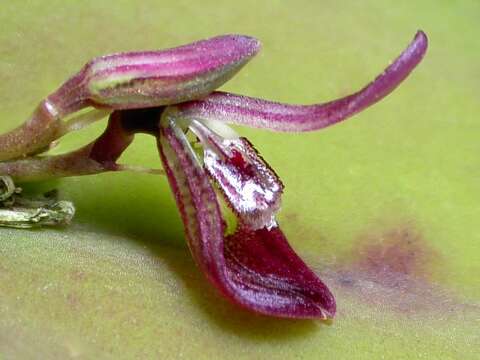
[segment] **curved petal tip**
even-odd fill
[[[226,290],[227,296],[244,307],[259,313],[272,316],[290,318],[303,318],[332,319],[336,311],[336,305],[334,297],[329,289],[318,277],[300,258],[289,245],[285,236],[279,228],[252,230],[241,226],[237,232],[226,237],[224,244],[224,255],[226,266],[228,284],[221,284],[217,286]]]
[[[262,46],[260,41],[254,37],[246,35],[234,34],[230,34],[226,35],[215,37],[223,40],[227,42],[230,47],[232,43],[236,43],[236,47],[243,49],[244,53],[249,54],[252,56],[256,55],[260,51]]]
[[[426,33],[421,30],[418,30],[412,42],[409,47],[411,49],[419,54],[419,59],[418,63],[423,58],[428,48],[428,44],[429,42]]]
[[[221,121],[258,128],[262,128],[277,131],[297,132],[318,130],[344,120],[376,103],[388,95],[401,84],[422,60],[428,47],[428,39],[424,31],[418,31],[413,40],[400,55],[371,82],[360,90],[341,98],[327,102],[311,105],[296,105],[286,104],[221,92],[214,92],[204,99],[185,103],[180,106],[181,110],[187,115],[198,118]]]
[[[428,38],[426,34],[423,30],[418,30],[415,36],[414,40],[417,41],[422,44],[426,51],[426,49],[428,46]]]

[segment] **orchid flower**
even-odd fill
[[[336,309],[335,299],[330,290],[291,248],[279,226],[275,215],[280,209],[283,183],[248,140],[238,135],[228,124],[235,124],[277,131],[296,132],[317,130],[346,119],[385,97],[403,81],[422,59],[427,49],[427,36],[420,30],[402,54],[371,83],[355,93],[333,101],[314,105],[288,105],[214,90],[230,78],[260,50],[260,43],[254,38],[236,35],[222,36],[167,50],[118,54],[94,59],[55,92],[40,103],[30,119],[22,126],[0,137],[0,174],[9,176],[18,182],[43,180],[47,178],[91,174],[107,171],[132,170],[166,174],[182,218],[190,250],[199,268],[219,292],[234,303],[253,312],[277,317],[330,319],[334,316]],[[164,170],[153,170],[118,164],[117,160],[139,131],[155,136]],[[63,135],[107,116],[109,120],[105,133],[91,143],[73,152],[55,156],[37,156]],[[228,230],[222,202],[226,203],[236,217],[235,230]],[[83,113],[65,121],[67,117],[87,107],[94,107],[93,112]]]

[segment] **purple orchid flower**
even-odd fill
[[[35,154],[66,132],[110,114],[107,129],[99,138],[77,151],[57,156],[30,157],[0,163],[0,174],[10,175],[15,181],[34,181],[52,177],[92,174],[104,171],[133,170],[128,166],[117,164],[117,159],[133,140],[135,133],[144,132],[156,137],[161,160],[180,212],[191,252],[198,266],[218,291],[234,303],[254,312],[277,317],[330,319],[334,316],[336,309],[335,299],[330,290],[291,248],[275,217],[280,208],[283,183],[246,138],[240,136],[226,124],[236,124],[278,131],[296,132],[317,130],[341,121],[382,99],[397,87],[423,58],[427,48],[427,36],[420,30],[406,50],[371,83],[359,91],[340,99],[317,105],[289,105],[222,92],[211,92],[242,67],[260,48],[257,40],[242,36],[223,36],[160,52],[127,53],[94,59],[56,92],[43,101],[27,124],[34,125],[42,140],[10,151],[8,141],[31,130],[26,125],[0,137],[0,152],[6,160],[20,154]],[[228,232],[217,189],[237,218],[236,230]],[[62,117],[87,106],[95,106],[100,112],[64,122]],[[201,151],[188,139],[187,132],[194,134],[202,147]]]

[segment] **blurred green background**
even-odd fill
[[[277,1],[67,1],[12,1],[2,3],[0,14],[0,131],[6,131],[26,119],[37,103],[92,57],[113,52],[165,48],[224,33],[240,33],[255,36],[263,42],[263,52],[222,89],[229,91],[291,103],[310,103],[329,100],[350,93],[367,83],[404,49],[418,28],[429,35],[430,47],[425,60],[408,80],[388,98],[349,121],[313,134],[277,134],[242,128],[237,130],[249,138],[286,183],[286,190],[279,220],[293,247],[323,278],[336,294],[339,312],[333,322],[277,320],[253,315],[234,307],[216,295],[195,267],[185,243],[181,223],[165,177],[120,173],[68,179],[30,186],[31,190],[58,188],[62,197],[76,202],[78,215],[70,228],[59,230],[0,230],[0,358],[80,358],[311,359],[335,358],[340,359],[475,359],[479,348],[480,302],[479,155],[480,1]],[[139,135],[121,162],[160,167],[153,138]],[[55,150],[59,153],[78,147],[102,132],[104,122],[66,137]]]

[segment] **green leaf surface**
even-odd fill
[[[26,119],[37,103],[92,57],[113,52],[165,48],[224,33],[243,33],[262,39],[264,51],[222,89],[252,96],[293,103],[326,101],[356,90],[374,78],[408,44],[417,29],[423,29],[430,38],[430,48],[422,64],[402,86],[382,102],[342,124],[311,134],[277,134],[242,128],[237,130],[251,140],[284,181],[286,190],[279,221],[293,246],[332,289],[338,301],[338,314],[332,322],[278,320],[254,315],[234,307],[217,295],[196,268],[185,243],[181,222],[165,177],[144,174],[112,173],[25,186],[30,192],[58,188],[62,198],[75,202],[78,211],[72,225],[64,229],[20,230],[0,229],[0,358],[62,358],[309,359],[473,359],[478,357],[480,316],[480,233],[478,223],[480,216],[480,130],[478,93],[480,84],[479,1],[292,1],[109,1],[54,1],[14,1],[2,3],[0,42],[0,131],[7,131]],[[161,166],[153,139],[139,135],[121,162],[156,167]],[[60,153],[87,143],[103,130],[104,122],[66,137],[54,151]]]

